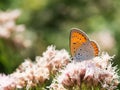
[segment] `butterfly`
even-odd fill
[[[70,49],[71,55],[73,59],[73,60],[78,61],[88,60],[93,58],[97,56],[98,56],[99,52],[99,48],[96,42],[92,41],[88,38],[87,34],[82,31],[82,30],[75,28],[71,30],[70,35]]]

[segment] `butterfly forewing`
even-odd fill
[[[80,30],[76,29],[72,29],[70,35],[70,45],[71,55],[74,56],[76,52],[81,45],[89,40],[85,33]]]

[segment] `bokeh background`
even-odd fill
[[[97,42],[100,48],[101,52],[108,52],[108,54],[112,55],[110,56],[115,55],[113,62],[114,62],[114,65],[118,65],[118,68],[120,68],[120,14],[120,0],[73,0],[21,0],[0,0],[0,72],[8,74],[13,72],[25,58],[29,58],[33,60],[34,61],[36,56],[40,56],[46,50],[47,46],[51,45],[55,45],[57,49],[66,49],[69,53],[69,36],[71,28],[77,28],[81,29],[87,33],[89,37]]]

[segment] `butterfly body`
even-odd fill
[[[98,45],[93,41],[90,41],[87,35],[82,31],[78,29],[72,29],[70,35],[70,45],[71,53],[73,60],[78,61],[88,60],[93,58],[94,57],[98,55],[99,51]]]

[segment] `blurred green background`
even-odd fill
[[[81,29],[87,33],[90,38],[94,40],[98,43],[101,50],[101,52],[107,52],[111,55],[115,55],[114,61],[114,65],[118,65],[118,68],[120,68],[120,54],[119,56],[120,48],[120,0],[73,0],[22,0],[0,0],[0,11],[3,12],[11,11],[17,9],[21,11],[21,15],[20,16],[16,21],[16,25],[23,24],[24,24],[25,28],[24,36],[31,40],[32,42],[31,46],[24,48],[26,47],[21,47],[13,43],[11,39],[8,39],[0,38],[0,72],[3,73],[7,73],[5,74],[11,73],[17,68],[20,63],[24,61],[25,58],[29,58],[33,60],[35,60],[35,56],[42,55],[42,52],[46,50],[47,46],[51,45],[55,45],[57,49],[62,49],[64,48],[69,51],[69,35],[71,28],[77,28]]]

